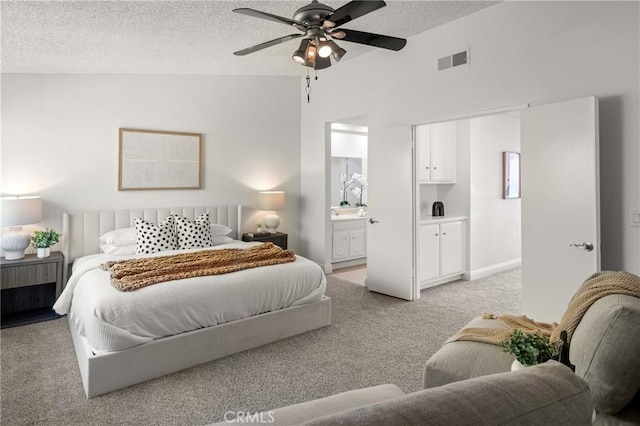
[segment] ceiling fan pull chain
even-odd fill
[[[307,74],[306,79],[307,84],[305,88],[305,91],[307,95],[307,100],[309,104],[310,102],[310,95],[312,88],[311,90],[310,81],[310,76],[307,70]]]

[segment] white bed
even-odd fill
[[[320,268],[308,260],[298,256],[295,262],[245,270],[213,277],[201,277],[158,284],[128,293],[119,292],[109,284],[108,273],[99,269],[101,262],[115,258],[99,253],[99,236],[114,229],[132,227],[135,216],[156,223],[172,214],[178,214],[191,219],[209,211],[211,222],[226,225],[232,229],[231,237],[237,239],[240,235],[241,206],[214,206],[209,207],[80,212],[64,213],[63,218],[62,250],[67,265],[79,259],[73,269],[74,273],[58,302],[58,307],[68,304],[69,322],[86,396],[90,398],[140,382],[308,331],[330,324],[330,299],[324,296],[325,278]],[[255,243],[235,243],[212,248],[242,247]],[[182,315],[184,306],[188,306],[188,315]],[[147,256],[167,255],[172,252],[165,252]],[[101,295],[101,302],[96,302],[96,295]]]

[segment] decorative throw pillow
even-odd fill
[[[129,228],[123,228],[110,231],[104,234],[99,238],[101,242],[115,246],[136,245],[136,230],[133,226]]]
[[[169,216],[160,222],[161,223],[157,226],[140,218],[135,218],[136,237],[136,253],[141,254],[154,253],[169,250],[173,250],[177,248],[177,240],[175,230],[175,220],[173,216]]]
[[[219,224],[212,224],[210,225],[211,233],[212,237],[221,236],[225,236],[232,232],[231,228],[225,225]]]
[[[209,218],[209,213],[204,213],[193,221],[187,218],[180,216],[175,216],[176,224],[176,229],[179,249],[185,249],[211,247],[213,244],[211,237]]]

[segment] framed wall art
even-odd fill
[[[512,152],[503,152],[503,199],[520,198],[521,196],[520,153]]]
[[[119,166],[118,189],[122,191],[130,190],[202,189],[202,169],[203,135],[195,133],[119,128]]]

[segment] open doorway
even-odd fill
[[[330,123],[330,180],[329,186],[330,208],[328,212],[330,227],[329,231],[331,235],[328,255],[334,273],[339,274],[342,279],[364,285],[366,276],[366,228],[368,189],[368,130],[365,117]]]

